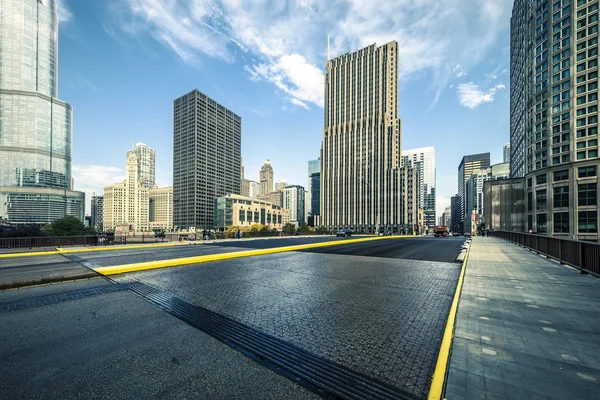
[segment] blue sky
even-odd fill
[[[434,145],[436,151],[438,215],[457,191],[457,167],[463,155],[490,151],[493,164],[502,161],[502,146],[509,141],[509,25],[512,0],[295,0],[59,0],[59,97],[74,107],[73,138],[73,168],[76,190],[101,193],[103,187],[123,179],[126,152],[135,142],[143,142],[157,150],[157,184],[164,186],[172,183],[172,116],[174,99],[196,88],[242,116],[242,154],[247,178],[257,180],[260,166],[269,158],[274,169],[276,181],[307,185],[307,162],[319,155],[323,124],[323,71],[327,56],[327,36],[331,36],[331,57],[372,44],[398,40],[400,53],[400,110],[403,150]]]

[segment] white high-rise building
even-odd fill
[[[303,222],[305,222],[305,191],[304,187],[298,185],[288,186],[289,187],[284,188],[283,193],[283,204],[282,209],[289,209],[289,213],[290,223],[291,223],[297,226]]]
[[[503,148],[503,163],[510,163],[510,143],[506,143]]]
[[[156,150],[149,147],[142,143],[138,142],[128,153],[135,153],[137,157],[137,166],[138,180],[143,187],[150,189],[155,185],[155,156]]]
[[[415,169],[417,173],[418,185],[418,202],[419,208],[423,209],[424,213],[424,223],[430,230],[436,225],[436,190],[435,192],[436,182],[435,151],[433,147],[426,147],[415,149],[402,151],[402,166]]]
[[[173,226],[173,190],[172,186],[160,188],[155,184],[154,187],[149,190],[149,221],[150,229],[154,230],[157,229],[168,231],[172,230]]]

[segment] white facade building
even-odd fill
[[[137,168],[138,180],[143,187],[150,189],[155,185],[155,155],[156,151],[142,143],[138,142],[132,149],[128,151],[128,155],[131,153],[135,153],[137,157]]]
[[[162,188],[158,188],[155,184],[154,187],[149,190],[149,224],[151,230],[159,229],[167,231],[171,231],[173,227],[173,189],[171,186]]]
[[[436,225],[436,190],[435,192],[436,182],[435,151],[433,147],[426,147],[415,149],[402,151],[402,166],[412,168],[417,171],[418,187],[418,202],[419,208],[423,209],[425,218],[424,224],[431,230]]]

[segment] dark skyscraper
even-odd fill
[[[472,155],[464,156],[458,168],[458,194],[460,198],[460,208],[459,221],[462,223],[465,216],[465,186],[466,182],[473,173],[475,171],[482,169],[486,169],[490,167],[490,153],[481,153]],[[460,229],[464,229],[461,224]]]
[[[320,158],[318,159],[309,161],[308,165],[309,181],[309,185],[310,199],[311,203],[309,208],[311,216],[320,215]]]
[[[174,101],[174,137],[173,160],[173,197],[174,225],[181,229],[192,227],[201,229],[213,227],[214,199],[230,193],[239,194],[241,185],[241,118],[231,111],[199,91],[195,90]]]

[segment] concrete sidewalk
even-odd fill
[[[600,385],[600,280],[549,260],[525,249],[497,238],[476,237],[472,240],[458,311],[446,385],[445,398],[450,399],[586,399],[597,398]]]

